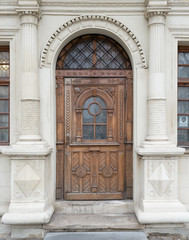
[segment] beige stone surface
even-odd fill
[[[111,230],[129,230],[144,229],[144,225],[139,224],[134,214],[100,214],[76,214],[78,215],[72,214],[54,214],[49,224],[44,225],[44,229],[51,231],[61,231],[65,230],[68,231],[81,230],[85,231],[90,230],[104,230],[102,231]]]

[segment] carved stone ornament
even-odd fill
[[[148,19],[153,16],[161,16],[166,17],[170,10],[170,8],[165,8],[157,10],[156,8],[152,9],[154,8],[147,8],[145,12],[145,18]]]
[[[39,183],[40,182],[40,178],[33,168],[28,164],[26,164],[22,169],[16,176],[15,181],[18,186],[24,195],[27,197],[32,193]]]
[[[78,178],[84,178],[86,176],[87,172],[86,168],[85,168],[81,166],[77,168],[75,173]]]
[[[38,18],[38,20],[40,20],[42,16],[41,10],[38,8],[25,9],[23,8],[18,8],[16,11],[19,17],[21,17],[25,15],[30,15]]]
[[[102,171],[102,175],[107,178],[112,177],[113,173],[113,171],[112,167],[108,166],[104,167]]]
[[[149,181],[159,195],[160,196],[164,195],[168,190],[168,189],[173,181],[168,175],[168,171],[167,170],[163,163],[160,163],[156,168],[153,173],[149,180]]]
[[[147,68],[147,64],[143,49],[139,41],[133,32],[122,23],[117,20],[110,17],[105,16],[101,15],[85,15],[83,16],[79,16],[65,23],[56,30],[52,35],[45,45],[42,52],[41,59],[41,64],[40,62],[41,67],[47,67],[52,63],[53,55],[58,49],[59,45],[60,45],[62,40],[69,35],[74,33],[74,31],[76,32],[82,28],[83,29],[87,28],[91,28],[91,22],[93,22],[95,27],[100,29],[102,27],[106,26],[108,32],[109,31],[110,31],[116,35],[118,35],[118,30],[122,39],[127,39],[125,44],[128,44],[129,49],[132,49],[132,53],[136,62],[137,65],[143,67],[143,68]],[[132,39],[129,42],[128,39]]]

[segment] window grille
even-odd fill
[[[116,42],[112,39],[108,37],[99,35],[84,35],[86,36],[81,36],[73,40],[63,48],[58,57],[56,69],[58,70],[81,69],[123,69],[121,70],[127,69],[131,69],[131,65],[130,60],[124,49]]]

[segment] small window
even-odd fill
[[[178,145],[187,146],[189,146],[189,47],[179,47],[178,62]]]
[[[89,97],[85,102],[83,106],[83,140],[105,140],[107,135],[106,133],[107,125],[107,107],[105,101],[98,97]]]
[[[5,46],[1,47],[0,48],[0,145],[7,145],[9,142],[9,129],[10,125],[9,102],[10,97],[9,94],[9,64],[9,47],[3,47]]]

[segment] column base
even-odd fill
[[[41,136],[39,135],[22,135],[19,137],[19,141],[41,141]]]
[[[14,145],[9,148],[3,149],[2,153],[8,156],[11,161],[11,200],[8,212],[3,215],[2,220],[3,224],[14,225],[39,224],[44,224],[49,222],[52,216],[54,211],[54,207],[52,206],[51,191],[52,186],[49,178],[50,164],[50,155],[53,149],[47,146],[46,142],[42,141],[19,141]]]
[[[140,207],[138,206],[135,207],[135,213],[139,222],[142,224],[162,224],[171,223],[169,224],[176,223],[185,223],[189,222],[189,213],[186,208],[182,203],[177,200],[173,201],[151,201],[141,200]]]
[[[52,153],[52,148],[47,146],[47,143],[43,141],[32,141],[30,138],[30,141],[19,141],[15,144],[13,145],[9,148],[2,149],[2,153],[9,156],[17,156],[15,155],[22,156],[46,156]]]
[[[184,154],[185,150],[184,148],[175,147],[174,145],[169,142],[161,143],[161,144],[158,142],[150,143],[148,146],[144,141],[141,148],[137,148],[136,150],[137,154],[144,157],[157,156],[179,156]],[[168,144],[169,143],[171,144]]]
[[[154,141],[149,140],[148,142],[147,138],[142,144],[142,146],[140,147],[145,148],[176,148],[176,145],[170,142],[171,141],[161,140],[163,141],[153,140]]]
[[[35,224],[45,224],[49,222],[54,212],[54,207],[52,206],[50,206],[46,211],[42,212],[21,212],[8,212],[4,214],[2,218],[2,222],[5,224],[12,225],[17,225],[22,224],[20,225]],[[32,204],[35,205],[35,204],[36,203]]]

